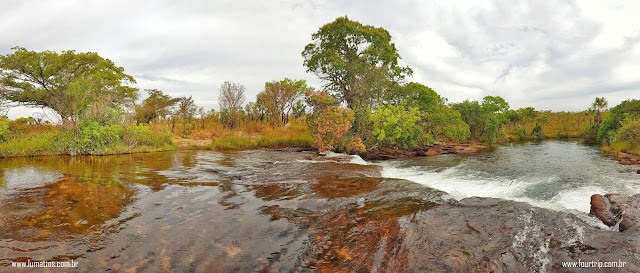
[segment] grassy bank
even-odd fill
[[[175,149],[176,145],[174,138],[168,131],[156,131],[148,126],[140,125],[125,125],[99,126],[93,122],[82,126],[77,130],[66,130],[53,126],[44,127],[40,126],[8,124],[8,128],[2,136],[2,142],[0,142],[0,157],[34,156],[45,155],[75,155],[82,154],[101,155],[127,153],[164,151]],[[18,125],[22,129],[17,129]]]
[[[635,143],[624,141],[620,141],[622,142],[617,142],[610,144],[612,145],[603,146],[603,151],[611,153],[626,153],[636,155],[640,155],[640,143]]]
[[[272,126],[266,123],[255,123],[242,125],[236,128],[230,129],[219,126],[211,126],[204,129],[195,129],[188,139],[181,138],[176,134],[179,148],[194,149],[221,150],[268,148],[292,148],[315,149],[316,145],[314,140],[305,124],[301,123],[290,123],[285,126]]]
[[[507,142],[544,139],[557,139],[582,138],[591,126],[592,117],[584,114],[584,112],[554,112],[546,111],[540,113],[538,119],[527,122],[509,123],[505,124],[502,130],[501,142]],[[536,125],[539,125],[539,131],[536,130]]]

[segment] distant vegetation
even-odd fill
[[[130,86],[135,80],[112,62],[94,53],[60,52],[36,52],[17,47],[11,53],[0,57],[0,95],[4,104],[45,107],[53,110],[61,121],[55,125],[32,117],[12,120],[0,116],[0,157],[65,154],[106,154],[168,150],[177,147],[202,149],[295,148],[354,153],[383,148],[408,149],[427,146],[439,142],[477,141],[490,146],[512,141],[558,138],[581,138],[588,142],[602,144],[608,150],[640,154],[640,100],[628,100],[608,110],[608,102],[603,98],[596,98],[590,108],[583,112],[560,112],[538,111],[531,107],[511,109],[509,103],[499,96],[486,96],[480,101],[467,100],[453,104],[426,85],[406,81],[413,73],[412,68],[399,66],[400,56],[387,30],[340,17],[312,34],[312,41],[302,50],[303,66],[326,84],[317,89],[307,85],[306,81],[286,78],[267,82],[254,99],[247,102],[245,85],[227,81],[220,86],[218,100],[220,108],[207,110],[197,105],[192,97],[172,97],[157,89],[144,89],[144,99],[140,99],[141,91]]]

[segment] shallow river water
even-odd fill
[[[596,148],[572,142],[542,142],[509,145],[490,152],[469,156],[442,156],[380,162],[366,162],[355,156],[260,150],[226,152],[188,151],[106,156],[46,157],[0,159],[0,272],[13,272],[12,263],[34,261],[78,261],[78,272],[191,272],[384,271],[413,268],[435,272],[476,268],[485,261],[501,261],[501,268],[534,270],[551,268],[548,260],[571,255],[575,245],[557,247],[564,254],[553,254],[546,249],[526,246],[546,243],[532,234],[518,242],[513,235],[529,232],[528,227],[538,225],[543,229],[548,225],[535,217],[565,219],[559,227],[571,227],[563,234],[555,233],[559,241],[571,243],[595,225],[582,223],[589,209],[589,195],[596,193],[640,193],[640,181],[632,168],[603,157]],[[475,215],[479,207],[504,216],[505,233],[502,237],[479,235],[455,229],[478,231],[494,229]],[[520,203],[473,199],[458,200],[472,196],[493,197],[527,202],[535,207]],[[549,208],[558,212],[539,211],[536,207]],[[446,216],[467,221],[459,224]],[[70,271],[50,268],[50,272]]]
[[[593,194],[620,193],[629,195],[640,193],[640,177],[635,172],[638,167],[621,165],[614,159],[603,157],[599,147],[584,145],[575,141],[544,141],[519,143],[502,146],[493,151],[470,156],[447,155],[435,157],[420,157],[409,160],[386,161],[377,163],[384,166],[382,176],[406,179],[448,192],[457,199],[473,196],[494,197],[527,202],[535,206],[559,210],[575,210],[588,213],[590,208],[589,197]]]

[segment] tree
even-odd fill
[[[176,112],[180,117],[183,123],[183,136],[188,137],[191,131],[191,130],[195,128],[195,123],[196,122],[192,123],[192,119],[193,119],[198,109],[197,105],[196,105],[191,96],[187,97],[180,97],[178,101],[178,107]]]
[[[200,118],[201,125],[201,129],[205,129],[205,125],[207,114],[203,107],[198,107],[197,114]]]
[[[183,120],[187,122],[187,123],[191,123],[192,120],[196,113],[198,109],[198,108],[191,96],[187,97],[186,96],[184,97],[180,97],[178,100],[178,107],[177,112]]]
[[[596,97],[592,105],[592,107],[596,112],[596,128],[599,129],[602,122],[602,119],[601,110],[605,110],[608,105],[608,103],[604,97]]]
[[[467,100],[452,105],[452,108],[460,112],[462,120],[469,125],[470,134],[473,139],[481,140],[490,146],[493,146],[498,137],[499,128],[507,121],[509,111],[509,105],[501,97],[485,96],[481,105],[478,101],[471,101]]]
[[[245,88],[243,85],[229,82],[230,81],[225,81],[221,86],[219,98],[218,98],[220,107],[222,112],[224,112],[225,119],[224,121],[228,126],[232,128],[236,126],[239,119],[239,112],[242,108],[245,99],[244,96]]]
[[[404,101],[397,105],[387,105],[379,107],[373,115],[372,119],[374,127],[373,134],[379,142],[384,145],[399,146],[405,148],[412,148],[422,143],[424,135],[420,126],[420,115],[418,107],[407,107]]]
[[[115,65],[111,60],[102,58],[95,52],[77,53],[73,50],[64,51],[60,53],[50,51],[36,52],[27,50],[21,47],[14,47],[11,54],[0,56],[0,95],[2,99],[28,106],[48,107],[58,114],[66,127],[76,128],[79,117],[91,109],[107,109],[113,107],[119,107],[127,103],[133,103],[137,95],[137,89],[126,85],[136,82],[133,77],[124,73],[124,69]]]
[[[288,117],[292,109],[306,88],[306,82],[303,80],[294,81],[286,78],[279,82],[269,82],[265,84],[265,90],[258,94],[256,103],[258,104],[260,108],[265,109],[268,115],[268,119],[275,123],[283,122],[284,123],[288,122]]]
[[[308,89],[305,94],[308,104],[312,105],[314,109],[313,113],[307,120],[308,126],[318,146],[319,152],[330,151],[346,151],[350,153],[354,153],[363,152],[365,148],[360,138],[345,137],[344,135],[349,129],[353,120],[353,110],[341,107],[336,104],[336,99],[325,92],[319,92]]]
[[[145,90],[150,96],[144,100],[143,100],[141,104],[135,107],[135,119],[137,123],[149,123],[157,119],[163,118],[171,114],[173,108],[180,99],[178,98],[171,98],[170,96],[163,94],[162,90],[154,89],[147,89]]]
[[[374,97],[373,94],[382,87],[388,88],[389,84],[379,82],[383,79],[393,82],[401,81],[412,73],[411,68],[398,66],[398,61],[400,57],[388,31],[383,28],[378,28],[349,20],[346,16],[338,18],[334,21],[321,27],[318,31],[312,35],[313,42],[308,44],[302,53],[307,72],[315,73],[320,79],[327,82],[323,89],[333,92],[346,102],[351,109],[357,108],[359,100],[365,100]],[[370,84],[362,84],[366,82]]]
[[[605,137],[611,143],[614,139],[610,136],[613,134],[619,129],[627,118],[640,118],[640,100],[625,100],[618,105],[612,108],[609,113],[603,121],[597,135],[597,140],[600,144]]]
[[[306,107],[305,103],[302,100],[298,100],[292,110],[294,117],[297,119],[303,116],[306,112]]]
[[[245,105],[245,112],[247,116],[251,122],[255,122],[263,120],[263,118],[265,114],[263,108],[259,106],[256,102],[250,102]]]

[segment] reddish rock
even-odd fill
[[[611,207],[610,202],[609,204],[609,199],[599,194],[595,194],[591,196],[591,203],[590,214],[595,216],[602,221],[606,226],[612,226],[616,224],[617,220],[616,215],[612,213],[610,209]]]
[[[638,169],[637,172],[637,174],[640,174],[640,169]]]
[[[628,196],[622,196],[618,194],[607,194],[603,196],[596,194],[591,197],[591,214],[596,216],[604,223],[609,226],[612,226],[619,222],[619,230],[629,232],[640,235],[640,224],[637,223],[640,221],[640,211],[638,208],[640,205],[640,195]]]

